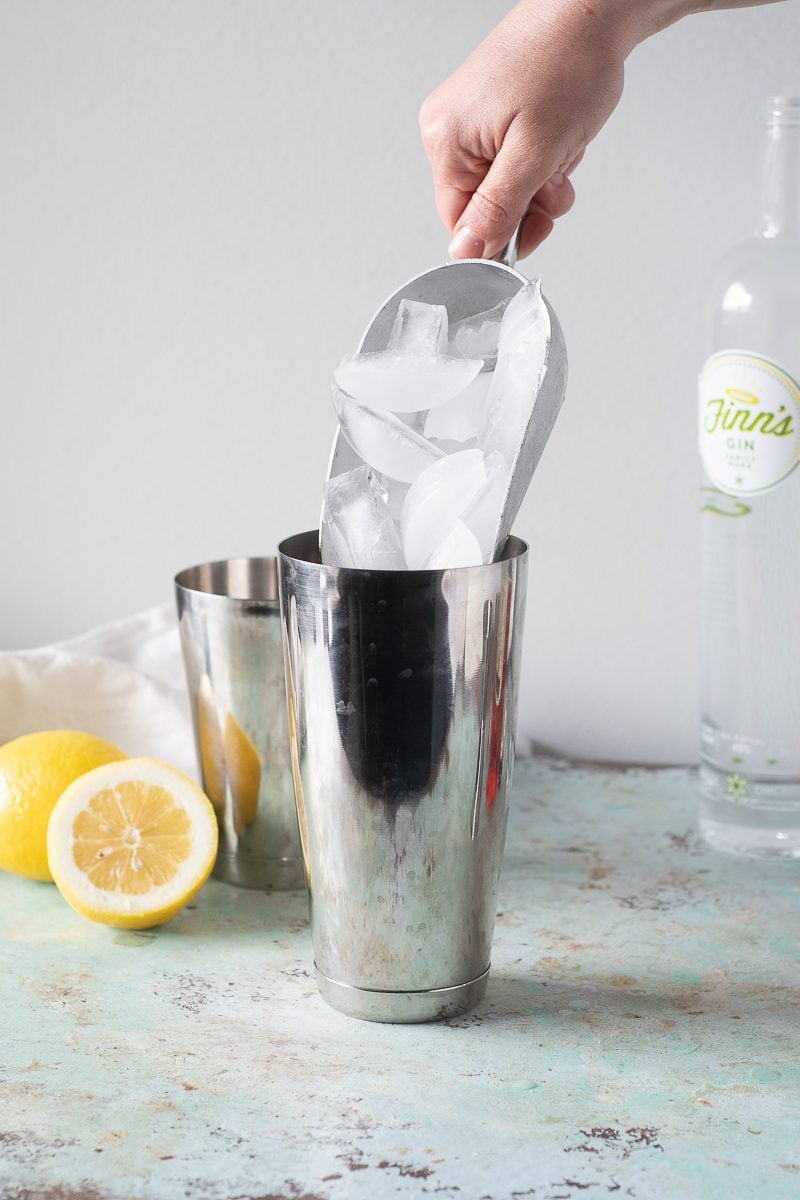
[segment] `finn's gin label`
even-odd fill
[[[725,350],[710,357],[701,372],[699,384],[699,444],[705,471],[713,485],[731,494],[748,495],[769,490],[786,478],[800,460],[800,386],[783,368],[773,361],[755,354],[738,350]]]

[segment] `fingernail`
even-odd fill
[[[452,259],[475,258],[481,258],[485,248],[485,241],[474,233],[468,226],[464,226],[456,232],[450,244],[448,252]]]
[[[561,172],[557,172],[550,177],[550,181],[555,187],[560,188],[566,183],[567,177],[565,173]]]

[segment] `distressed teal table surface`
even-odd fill
[[[666,1200],[787,1200],[800,1196],[799,1029],[800,867],[741,862],[708,853],[694,835],[694,776],[683,771],[581,771],[522,761],[518,766],[488,997],[472,1015],[438,1026],[379,1026],[354,1022],[327,1008],[315,994],[304,896],[257,894],[211,882],[183,915],[161,929],[139,934],[93,926],[70,911],[52,886],[0,878],[4,919],[0,979],[0,1194],[4,1200],[367,1200],[435,1196],[445,1200],[597,1200],[611,1196]]]

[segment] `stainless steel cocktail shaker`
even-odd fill
[[[492,564],[438,571],[374,571],[321,566],[315,530],[284,540],[278,553],[292,760],[302,846],[310,895],[315,967],[322,996],[339,1010],[363,1019],[404,1022],[438,1019],[465,1011],[481,998],[487,982],[512,768],[527,561],[526,543],[511,536],[499,561]]]

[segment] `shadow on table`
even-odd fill
[[[466,1022],[528,1029],[537,1027],[555,1037],[587,1030],[631,1039],[686,1032],[688,1025],[695,1025],[699,1036],[729,1034],[733,1039],[745,1032],[749,1039],[762,1033],[799,1035],[800,988],[770,981],[730,981],[724,971],[713,972],[707,982],[676,982],[674,977],[649,976],[645,981],[619,975],[553,979],[539,973],[517,974],[493,970],[486,997]]]
[[[265,891],[239,888],[211,879],[196,897],[179,913],[165,924],[141,931],[119,929],[114,931],[114,944],[136,947],[157,940],[178,940],[229,941],[233,938],[239,943],[252,939],[262,940],[266,936],[288,937],[307,933],[309,924],[306,891]]]

